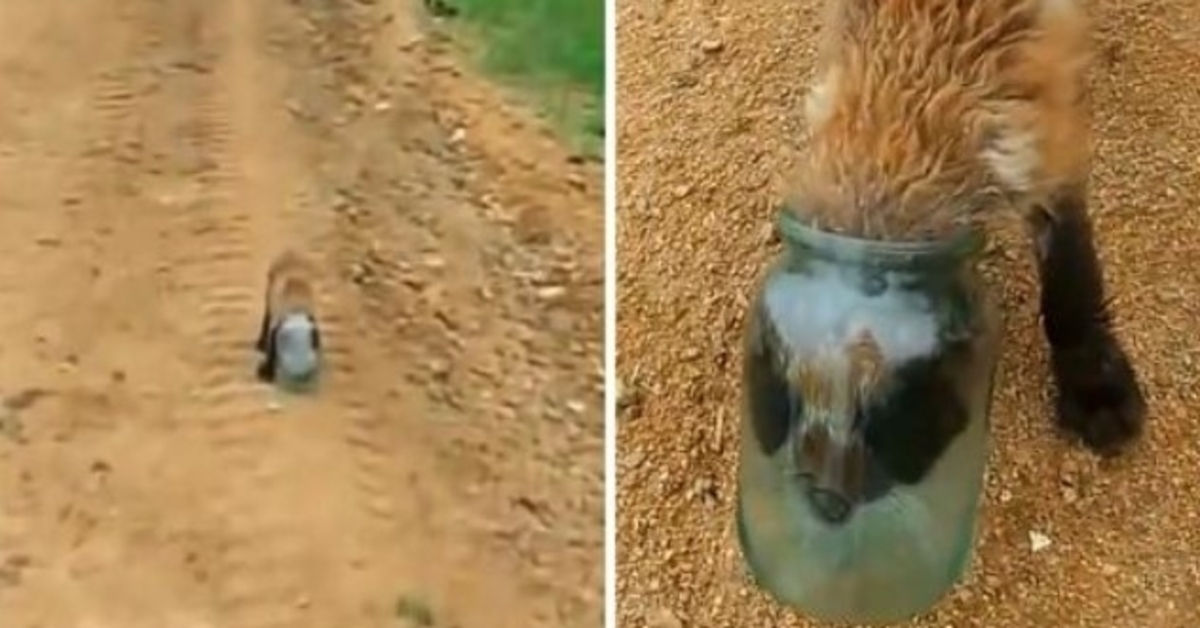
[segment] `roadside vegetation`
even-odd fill
[[[447,26],[449,33],[477,58],[484,69],[524,92],[576,150],[594,157],[603,156],[604,122],[604,0],[426,0],[426,7]]]

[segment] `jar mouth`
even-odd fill
[[[956,266],[980,253],[986,242],[986,236],[980,228],[966,227],[944,238],[921,240],[888,240],[865,238],[839,234],[804,223],[786,206],[779,209],[777,221],[780,237],[789,248],[801,249],[810,254],[836,261],[899,269]]]

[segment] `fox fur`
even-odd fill
[[[261,327],[256,347],[264,355],[257,372],[262,381],[275,381],[281,377],[287,380],[305,380],[315,375],[319,362],[321,345],[320,332],[317,325],[317,316],[315,282],[316,272],[310,261],[294,250],[285,250],[274,259],[268,270]]]
[[[821,229],[876,240],[940,240],[966,228],[987,229],[995,220],[1022,215],[1032,231],[1041,288],[1042,327],[1049,345],[1056,388],[1058,423],[1098,453],[1109,455],[1120,451],[1140,434],[1146,405],[1136,374],[1111,325],[1100,262],[1095,247],[1087,203],[1091,115],[1086,76],[1092,55],[1090,20],[1077,0],[827,0],[812,89],[805,105],[810,141],[790,184],[786,206],[803,221]]]
[[[964,225],[983,222],[1011,207],[1023,212],[1063,188],[1081,183],[1088,174],[1090,117],[1085,79],[1091,53],[1088,18],[1074,0],[832,0],[826,4],[824,29],[819,44],[815,83],[805,105],[811,141],[789,192],[792,207],[823,228],[873,239],[935,239]]]

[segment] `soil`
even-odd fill
[[[0,398],[0,617],[12,628],[227,628],[327,626],[597,626],[603,609],[602,179],[600,166],[574,157],[506,93],[459,67],[458,57],[424,20],[420,5],[399,0],[258,2],[170,0],[43,2],[0,2],[0,153]],[[328,370],[316,396],[288,396],[254,380],[255,349],[267,264],[284,247],[299,250],[320,266],[320,313]]]
[[[622,1],[618,5],[618,287],[618,376],[623,384],[618,419],[618,601],[621,627],[812,626],[748,584],[732,528],[739,408],[740,342],[744,314],[758,274],[777,250],[768,228],[782,186],[778,175],[802,146],[801,103],[809,80],[819,1],[718,3],[705,0]],[[1192,270],[1200,260],[1195,234],[1200,231],[1200,88],[1194,78],[1200,70],[1200,7],[1182,0],[1092,1],[1101,56],[1093,74],[1097,115],[1092,205],[1117,324],[1142,377],[1150,407],[1148,433],[1132,454],[1103,464],[1053,429],[1045,350],[1037,319],[1037,288],[1027,244],[1016,230],[1004,234],[987,265],[1006,309],[1006,343],[993,405],[994,444],[977,558],[968,580],[914,626],[1171,628],[1195,625],[1200,616],[1200,445],[1196,444],[1200,345],[1200,275]]]

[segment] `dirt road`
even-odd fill
[[[673,0],[660,2],[618,1],[619,374],[631,392],[619,419],[618,590],[622,628],[809,625],[753,589],[744,577],[732,527],[742,317],[753,282],[773,251],[768,226],[780,187],[775,176],[799,147],[801,104],[809,77],[819,2]],[[1200,450],[1195,437],[1200,427],[1200,308],[1200,247],[1200,86],[1200,5],[1183,0],[1097,0],[1089,3],[1098,21],[1101,59],[1094,74],[1098,163],[1093,181],[1097,230],[1119,325],[1143,378],[1151,406],[1147,441],[1135,455],[1106,466],[1053,434],[1045,351],[1038,327],[1034,271],[1018,233],[989,265],[1007,310],[1007,339],[993,414],[995,434],[980,550],[970,581],[915,626],[1005,628],[1061,627],[1172,628],[1196,625],[1200,618]],[[1050,538],[1049,548],[1033,553],[1031,532]]]
[[[0,376],[0,612],[11,628],[239,628],[409,625],[397,608],[427,606],[435,626],[597,626],[602,615],[602,215],[599,167],[574,161],[548,134],[486,83],[461,70],[419,19],[420,4],[394,0],[368,2],[189,0],[35,2],[12,0],[0,3]],[[322,266],[322,320],[331,370],[317,398],[283,397],[253,380],[254,343],[267,262],[285,245],[305,251]]]

